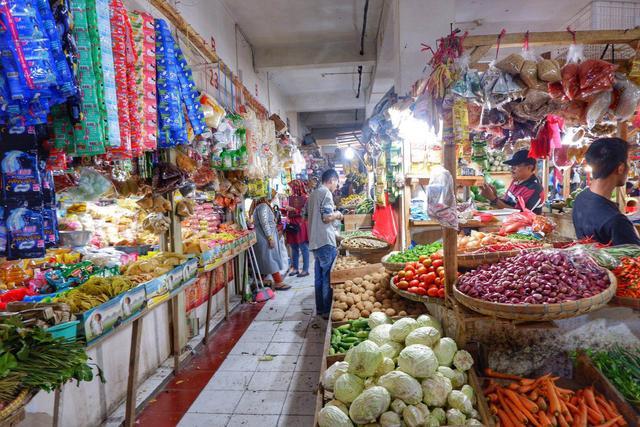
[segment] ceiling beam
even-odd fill
[[[351,90],[340,90],[342,91],[319,92],[308,92],[298,95],[287,97],[287,104],[291,111],[296,111],[300,113],[311,112],[330,111],[352,109],[360,109],[365,107],[365,97],[362,95],[357,99]]]
[[[376,59],[375,42],[371,42],[366,46],[364,55],[359,54],[359,43],[355,41],[345,42],[327,42],[301,45],[255,48],[255,68],[260,71],[269,71],[293,69],[323,68],[360,65],[373,65]]]

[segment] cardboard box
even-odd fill
[[[170,291],[166,278],[166,274],[159,277],[155,278],[144,284],[146,292],[147,303],[147,307],[150,308],[160,303],[169,299]]]

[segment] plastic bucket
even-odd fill
[[[76,320],[62,323],[48,328],[47,331],[51,333],[54,338],[63,338],[67,340],[74,341],[76,340],[77,332],[77,326],[80,322]]]

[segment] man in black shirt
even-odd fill
[[[603,244],[619,245],[624,244],[635,244],[640,245],[640,240],[634,226],[625,215],[621,213],[617,205],[610,200],[614,189],[624,187],[627,179],[628,171],[628,143],[620,138],[600,138],[593,142],[587,151],[585,157],[587,162],[592,169],[592,180],[590,186],[579,194],[576,198],[573,209],[573,221],[577,237],[581,239],[589,237]]]

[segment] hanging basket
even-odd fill
[[[457,289],[458,282],[454,283],[453,293],[456,300],[468,308],[476,312],[492,317],[521,321],[548,321],[576,317],[598,309],[608,304],[615,294],[617,287],[617,281],[614,275],[609,271],[607,271],[610,281],[610,286],[605,290],[597,295],[579,300],[553,304],[512,304],[496,303],[473,298],[463,293]]]

